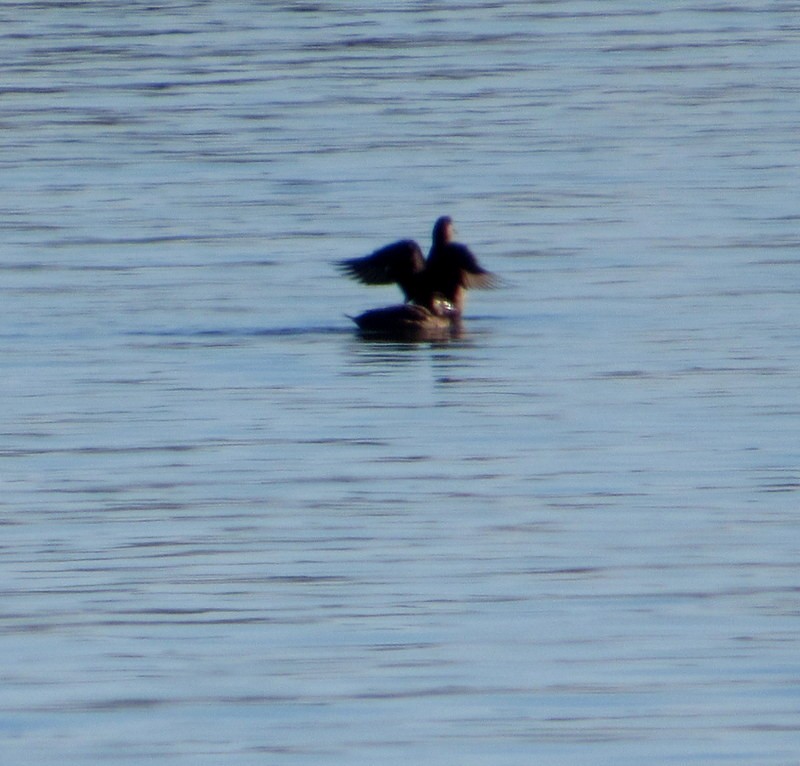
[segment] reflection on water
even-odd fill
[[[600,764],[788,764],[796,760],[798,611],[794,519],[799,486],[796,184],[796,10],[782,4],[599,8],[579,1],[391,5],[255,4],[243,0],[226,4],[6,3],[0,11],[4,68],[0,270],[5,315],[0,334],[3,702],[0,706],[0,748],[11,762],[330,763]],[[502,291],[471,294],[461,335],[413,342],[360,338],[347,316],[400,300],[395,288],[365,289],[340,277],[331,264],[402,237],[425,239],[436,216],[448,213],[483,263],[507,281]]]

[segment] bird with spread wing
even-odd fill
[[[337,265],[342,272],[364,284],[377,285],[397,283],[403,292],[406,302],[423,308],[434,315],[441,316],[444,303],[448,305],[447,313],[450,319],[461,317],[463,309],[466,289],[483,289],[495,287],[498,282],[496,275],[484,269],[467,247],[454,241],[454,227],[451,217],[443,216],[434,223],[432,245],[426,260],[419,245],[413,240],[401,240],[377,250],[368,256],[340,261]]]

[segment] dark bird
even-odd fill
[[[441,315],[441,304],[436,302],[444,299],[451,307],[454,320],[461,316],[464,307],[465,291],[472,288],[490,288],[496,286],[498,281],[495,275],[481,267],[476,258],[465,245],[453,241],[454,231],[453,221],[449,216],[443,216],[436,221],[433,230],[432,245],[426,261],[419,245],[414,240],[401,240],[377,250],[368,256],[340,261],[337,265],[343,273],[365,284],[372,285],[398,283],[407,302],[424,308],[433,315]]]
[[[352,318],[362,332],[373,337],[383,337],[392,339],[423,340],[442,339],[458,335],[460,328],[459,315],[450,303],[441,298],[435,298],[432,309],[412,303],[407,303],[370,310]]]

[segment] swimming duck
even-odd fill
[[[432,236],[432,245],[426,261],[419,245],[413,240],[402,240],[378,249],[368,256],[340,261],[337,265],[343,273],[367,285],[397,283],[403,292],[406,302],[426,309],[432,316],[442,319],[442,306],[436,302],[443,299],[452,308],[446,312],[449,322],[462,315],[466,290],[472,288],[490,288],[496,286],[497,279],[495,275],[481,267],[476,258],[467,247],[454,241],[454,225],[450,216],[442,216],[435,223]]]
[[[460,316],[453,305],[440,296],[435,296],[432,301],[431,308],[411,303],[406,303],[367,311],[355,317],[351,317],[362,333],[375,337],[382,337],[423,340],[442,339],[457,335],[460,328]]]

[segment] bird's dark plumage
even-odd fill
[[[412,240],[402,240],[386,246],[365,257],[349,259],[339,262],[338,266],[347,275],[365,284],[373,285],[398,283],[407,301],[414,301],[420,277],[425,268],[425,258],[418,244]]]
[[[438,219],[434,225],[432,246],[426,261],[418,244],[412,240],[402,240],[384,247],[365,257],[349,259],[339,262],[338,266],[347,275],[365,284],[385,284],[398,283],[407,301],[435,312],[435,302],[442,298],[451,303],[457,316],[463,311],[464,291],[468,289],[493,287],[498,283],[495,275],[481,267],[476,258],[466,246],[453,241],[453,220],[445,216]]]
[[[407,303],[370,310],[352,318],[366,337],[408,340],[442,340],[458,336],[461,327],[459,314],[452,305],[442,298],[435,298],[431,309],[412,303]]]

